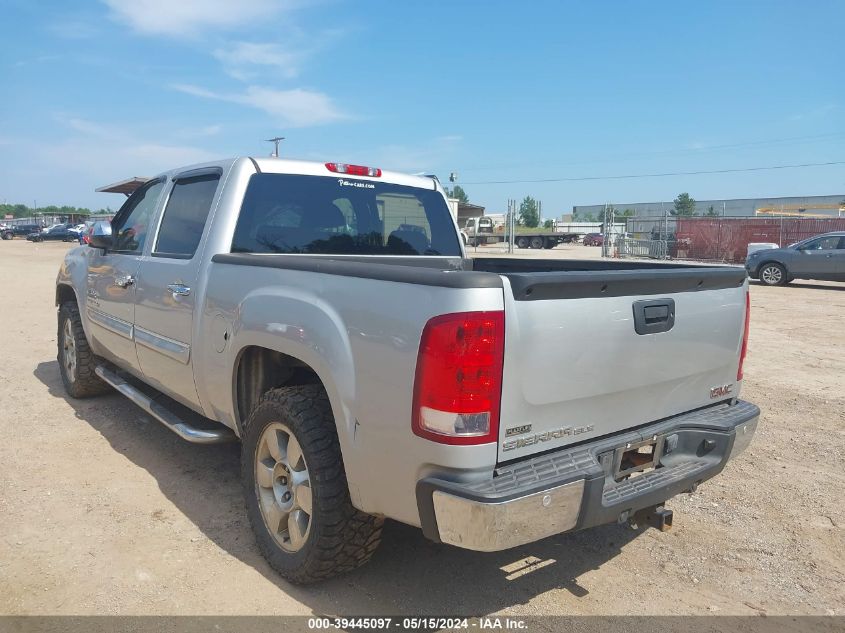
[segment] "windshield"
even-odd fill
[[[444,198],[438,191],[387,183],[331,177],[278,174],[255,174],[250,178],[233,239],[232,252],[253,253],[379,255],[433,255],[460,256],[460,248],[450,213]]]

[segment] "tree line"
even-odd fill
[[[21,218],[32,217],[36,215],[65,216],[78,215],[84,216],[109,214],[110,216],[115,212],[109,207],[102,208],[95,210],[83,207],[49,205],[49,206],[35,208],[22,204],[0,204],[0,218],[10,215],[14,218]]]

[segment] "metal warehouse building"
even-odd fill
[[[705,215],[712,205],[714,213],[722,216],[734,217],[763,215],[820,216],[845,217],[845,192],[844,194],[816,196],[705,200],[696,200],[696,215]],[[672,200],[661,202],[611,203],[617,211],[633,210],[636,217],[659,217],[675,208]],[[573,206],[573,217],[591,214],[596,217],[600,217],[605,207],[603,204]]]

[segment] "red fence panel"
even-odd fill
[[[675,217],[675,257],[690,259],[713,260],[735,263],[743,263],[746,257],[748,244],[755,242],[770,242],[785,246],[819,234],[834,231],[845,231],[845,218],[816,219],[767,217],[763,218],[721,218],[699,217]]]

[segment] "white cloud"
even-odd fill
[[[275,69],[285,78],[293,78],[298,75],[300,66],[307,54],[301,47],[295,50],[287,50],[277,43],[263,43],[235,42],[228,48],[220,48],[214,51],[214,55],[221,63],[228,74],[238,79],[246,81],[255,76],[251,67],[257,66]]]
[[[96,182],[114,180],[135,175],[152,175],[171,168],[215,159],[221,157],[195,146],[150,142],[130,126],[108,125],[77,118],[61,119],[73,133],[70,137],[60,141],[44,152],[42,159],[61,163],[65,169],[85,174],[91,177],[94,187]]]
[[[350,118],[335,106],[330,97],[320,92],[301,89],[280,90],[258,86],[248,86],[245,93],[240,94],[228,93],[216,93],[201,87],[189,84],[178,84],[171,86],[176,90],[195,96],[245,105],[261,110],[273,117],[281,124],[291,127],[305,127],[329,123]]]
[[[113,18],[128,25],[135,30],[141,33],[174,37],[193,36],[207,30],[225,30],[265,20],[292,6],[292,2],[279,0],[102,0],[111,10]]]

